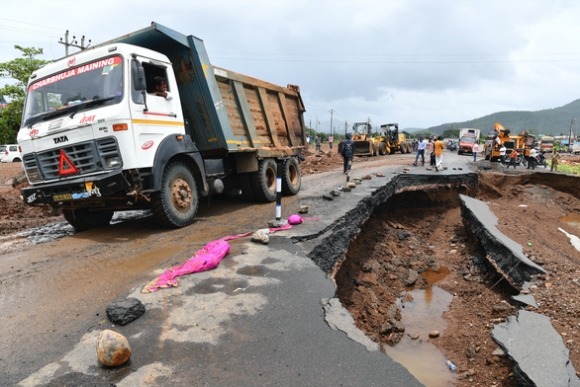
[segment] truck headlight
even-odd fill
[[[37,168],[33,168],[26,171],[28,178],[30,182],[35,182],[43,180],[39,170]]]
[[[106,158],[105,161],[107,168],[112,169],[114,169],[122,166],[122,163],[120,157],[112,157],[110,158]]]

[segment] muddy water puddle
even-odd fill
[[[414,298],[412,302],[403,302],[399,299],[396,304],[401,308],[402,321],[405,326],[405,334],[399,343],[392,347],[385,344],[384,351],[394,360],[404,366],[422,383],[429,387],[441,387],[452,386],[457,375],[448,369],[445,363],[447,359],[443,355],[430,340],[438,340],[429,338],[429,332],[438,331],[442,334],[446,328],[446,323],[443,318],[443,313],[447,311],[453,297],[452,295],[434,284],[448,275],[450,271],[445,267],[440,267],[439,271],[427,270],[420,275],[427,280],[429,286],[423,289],[407,288],[407,292]],[[417,339],[411,339],[419,335]]]
[[[576,232],[580,231],[580,214],[574,213],[569,213],[565,216],[561,216],[563,217],[557,218],[561,221],[566,223],[575,229]]]
[[[51,242],[75,234],[75,230],[67,221],[51,223],[41,226],[32,228],[19,232],[0,237],[0,254],[10,251],[28,244],[37,244]],[[119,223],[125,221],[134,220],[150,216],[150,211],[126,211],[124,212],[116,212],[111,220],[111,224]]]

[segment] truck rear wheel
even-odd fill
[[[301,172],[298,160],[294,157],[291,157],[285,161],[284,165],[284,169],[282,179],[282,193],[285,195],[296,195],[299,191],[301,187]]]
[[[175,162],[166,166],[162,177],[161,190],[153,196],[153,203],[152,212],[155,219],[161,226],[171,228],[177,228],[187,226],[193,222],[199,206],[199,197],[195,180],[191,172],[187,166],[180,162]]]
[[[259,168],[257,172],[252,172],[250,179],[252,192],[256,201],[263,202],[272,202],[276,200],[277,169],[276,161],[273,159],[264,159],[259,162]]]
[[[74,227],[77,232],[83,231],[109,224],[109,223],[113,216],[114,211],[104,211],[92,212],[87,209],[78,209],[74,210],[68,209],[63,209],[63,214],[65,219],[70,225]]]
[[[401,154],[406,154],[407,152],[407,144],[405,143],[401,143],[400,146]]]

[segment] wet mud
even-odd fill
[[[497,347],[490,338],[490,331],[496,323],[503,322],[519,308],[510,297],[518,293],[486,260],[486,251],[461,215],[459,193],[474,197],[487,203],[498,218],[497,228],[524,247],[524,252],[528,258],[547,269],[548,274],[534,276],[535,285],[532,289],[541,306],[534,312],[548,315],[571,351],[570,358],[578,371],[580,358],[575,342],[580,327],[572,316],[580,316],[580,305],[567,297],[578,294],[579,286],[564,285],[579,276],[578,253],[557,230],[563,224],[573,224],[580,206],[577,194],[577,178],[566,176],[509,175],[492,173],[480,173],[476,187],[464,185],[420,186],[393,194],[386,202],[375,207],[333,269],[339,299],[352,315],[357,326],[370,338],[381,345],[381,350],[403,364],[426,386],[470,385],[515,386],[510,360],[492,353]],[[450,371],[445,363],[448,359],[458,366],[456,372]],[[429,337],[432,331],[439,331],[439,337]]]

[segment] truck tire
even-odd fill
[[[388,149],[385,143],[383,142],[382,141],[379,145],[379,153],[380,155],[384,155],[387,154],[387,149]]]
[[[402,143],[401,142],[400,147],[401,154],[406,154],[407,152],[407,145],[406,143]]]
[[[193,222],[199,206],[199,196],[195,179],[187,166],[180,162],[174,162],[166,166],[163,174],[160,192],[156,193],[153,197],[153,202],[152,211],[154,218],[161,226],[171,228],[176,228],[188,226]]]
[[[276,200],[277,169],[277,165],[275,159],[264,159],[259,162],[259,168],[257,172],[252,172],[250,177],[251,187],[254,196],[254,200],[261,202],[272,202]]]
[[[109,223],[113,216],[114,211],[107,211],[91,212],[87,209],[79,209],[73,210],[67,209],[63,209],[63,214],[65,219],[70,225],[74,227],[77,232],[85,231],[94,228],[109,224]]]
[[[296,157],[291,157],[285,161],[282,179],[282,193],[288,196],[292,195],[296,195],[300,190],[301,186],[301,172],[299,163]]]

